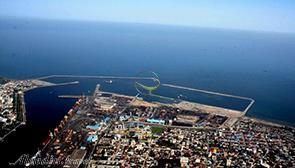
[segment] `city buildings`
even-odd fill
[[[294,140],[295,132],[294,128],[282,126],[275,126],[246,117],[241,117],[230,127],[224,125],[225,121],[230,117],[216,115],[200,110],[191,110],[183,109],[169,105],[147,103],[134,97],[129,97],[112,94],[100,94],[96,93],[94,97],[90,97],[79,99],[55,130],[54,136],[51,136],[46,146],[39,156],[41,158],[47,156],[51,156],[57,159],[50,163],[49,167],[59,167],[61,162],[67,161],[66,167],[78,167],[79,165],[90,168],[107,167],[295,167],[295,144]],[[103,106],[108,104],[110,108]]]

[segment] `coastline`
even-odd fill
[[[271,126],[280,127],[282,128],[285,127],[295,128],[294,124],[292,125],[291,123],[275,120],[261,118],[254,116],[243,116],[246,118],[258,123],[260,123]]]
[[[233,119],[229,118],[230,119],[224,122],[230,124],[223,125],[217,128],[218,131],[218,129],[222,130],[229,126],[233,125],[244,119],[248,119],[252,121],[259,126],[259,124],[261,124],[272,127],[272,128],[276,127],[285,128],[288,126],[270,122],[265,120],[261,120],[256,118],[252,118],[245,116],[243,116],[243,112],[234,110],[220,108],[218,107],[211,106],[200,104],[197,103],[184,101],[185,102],[180,102],[180,104],[171,104],[171,106],[182,108],[185,108],[187,104],[188,104],[187,108],[191,110],[195,108],[196,109],[202,109],[208,112],[207,110],[209,109],[209,113],[213,114],[222,115],[221,113],[218,113],[218,111],[223,110],[225,116],[230,115],[234,115]],[[41,85],[41,84],[44,86],[39,86],[42,87],[59,86],[59,84],[56,84],[40,80],[36,81],[34,81]],[[139,106],[144,104],[140,103],[142,102],[146,103],[147,106],[155,105],[159,104],[160,106],[162,103],[151,102],[147,102],[138,98],[139,102],[134,101],[134,103],[139,105]],[[123,94],[118,93],[108,92],[101,91],[100,93],[113,94],[116,96],[122,96],[128,98],[134,98],[137,96],[131,96]],[[192,129],[189,127],[179,127],[175,126],[177,127],[172,127],[170,128],[181,129]],[[197,127],[193,127],[193,128],[194,129],[199,130],[208,130],[206,129],[208,128]],[[62,85],[68,84],[72,84],[72,82],[68,83],[62,83]],[[28,91],[40,87],[35,87],[28,90],[25,91]],[[149,124],[152,126],[160,126],[162,125],[157,125]],[[146,121],[142,123],[146,124]]]
[[[244,118],[244,119],[248,119],[258,124],[261,124],[275,127],[284,128],[286,127],[295,128],[294,126],[282,123],[278,123],[266,120],[267,119],[262,119],[248,116],[242,111],[235,110],[214,106],[213,106],[186,101],[182,101],[178,103],[168,104],[161,103],[157,102],[149,102],[142,100],[135,99],[135,100],[132,104],[135,106],[139,106],[144,105],[157,107],[162,105],[174,107],[182,109],[193,110],[203,110],[207,112],[205,113],[219,115],[230,117],[229,118],[225,123],[226,126],[230,126],[234,124],[238,121]],[[106,93],[124,97],[134,98],[134,96],[129,96],[116,93],[102,91],[101,93]]]
[[[251,101],[248,107],[247,105],[247,110],[243,111],[234,110],[210,105],[200,104],[195,102],[183,101],[177,104],[174,104],[175,107],[188,108],[185,106],[192,106],[197,105],[198,108],[205,109],[210,111],[214,114],[228,115],[232,115],[236,118],[243,117],[248,118],[258,123],[262,123],[268,125],[282,127],[290,127],[294,128],[294,126],[289,123],[285,123],[282,121],[271,121],[271,119],[260,118],[255,116],[247,116],[246,113],[251,107],[255,101],[251,98],[236,96],[240,98],[246,99]],[[88,78],[109,79],[119,79],[132,80],[139,79],[138,77],[131,77],[125,76],[127,77],[115,76],[105,76],[99,75],[101,76],[77,75],[49,75],[45,76],[42,76],[37,78],[29,79],[27,79],[36,85],[37,86],[24,90],[24,93],[33,89],[45,87],[58,86],[74,84],[79,84],[79,81],[70,82],[62,83],[53,83],[45,81],[43,80],[46,79],[55,77],[62,78],[66,78],[71,77],[76,78]],[[199,90],[197,89],[180,86],[174,85],[171,86],[174,87],[178,87],[193,90],[191,91]],[[152,79],[149,77],[141,77],[140,79]],[[215,110],[220,111],[220,109],[222,113],[214,112]],[[231,121],[232,124],[236,121],[236,119],[235,121]],[[171,84],[166,85],[169,87],[170,85]],[[206,93],[206,90],[202,90],[200,91],[205,91]],[[131,97],[127,95],[123,95],[129,97]],[[104,92],[107,93],[112,93],[110,92]],[[113,93],[119,95],[121,94]],[[25,101],[24,99],[24,103],[25,105]],[[14,80],[9,80],[12,81]],[[214,93],[216,92],[211,92]]]
[[[177,87],[189,90],[206,93],[207,92],[210,94],[219,94],[231,97],[231,96],[242,99],[247,100],[251,101],[250,102],[246,108],[242,111],[230,109],[227,110],[240,113],[244,113],[244,115],[243,116],[251,119],[255,119],[258,122],[263,122],[266,124],[271,125],[276,125],[282,127],[295,127],[291,123],[277,120],[274,120],[266,118],[260,118],[256,116],[248,116],[247,113],[256,101],[253,99],[248,97],[238,96],[227,94],[210,91],[182,86],[173,85],[169,84],[163,84],[163,86],[172,88],[174,87],[178,88]],[[55,77],[60,78],[84,78],[103,79],[124,79],[131,80],[138,79],[138,77],[121,76],[117,76],[91,75],[77,75],[57,74],[53,74],[55,75],[50,75],[42,76],[35,78],[30,79],[32,80],[36,80],[43,81],[44,79],[55,78]],[[214,106],[212,105],[201,104],[201,105],[216,108],[226,109],[226,108]],[[153,79],[149,77],[143,78],[145,77],[141,77],[141,79]],[[192,102],[195,104],[199,104],[200,103]],[[187,101],[182,101],[185,102],[189,102]],[[118,93],[113,93],[116,94]]]
[[[36,79],[20,80],[11,79],[5,78],[4,77],[2,78],[9,82],[21,82],[25,81],[30,83],[33,86],[26,88],[20,91],[24,94],[29,91],[34,89],[48,87],[56,86],[60,86],[74,84],[78,84],[79,82],[77,81],[64,83],[56,84],[49,82]],[[23,125],[26,125],[26,105],[25,96],[23,96],[21,97],[21,101],[22,117],[22,121],[15,121],[15,126],[12,128],[7,132],[0,137],[0,142],[5,140],[9,135],[18,130],[16,129]]]

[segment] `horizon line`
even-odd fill
[[[72,19],[58,18],[54,18],[34,17],[30,17],[16,16],[0,15],[0,19],[6,19],[10,18],[17,19],[28,19],[37,20],[52,21],[56,21],[75,22],[81,22],[100,23],[106,23],[125,24],[132,24],[145,25],[160,26],[177,27],[197,29],[212,29],[230,31],[237,31],[263,33],[272,33],[288,35],[295,35],[295,32],[279,31],[262,30],[254,29],[242,29],[238,28],[220,27],[215,27],[205,26],[193,25],[177,24],[161,23],[143,22],[123,21],[118,21],[102,20],[88,19],[84,20],[80,19]]]

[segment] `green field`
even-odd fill
[[[154,127],[151,127],[152,134],[160,134],[164,132],[164,128],[162,127],[152,126]]]

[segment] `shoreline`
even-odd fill
[[[250,102],[246,108],[242,111],[230,109],[225,108],[211,105],[202,104],[194,102],[190,102],[191,103],[195,104],[199,104],[205,107],[209,107],[225,109],[227,111],[231,111],[236,112],[243,113],[242,116],[251,120],[253,120],[258,123],[262,123],[268,125],[282,127],[290,127],[295,128],[295,126],[290,123],[282,121],[272,121],[271,119],[255,117],[253,116],[247,116],[247,113],[251,107],[252,107],[255,102],[255,100],[251,98],[248,97],[238,96],[228,94],[224,94],[225,96],[229,96],[229,97],[233,96],[240,99],[249,100]],[[91,75],[46,75],[48,76],[43,76],[30,80],[38,80],[36,81],[48,82],[41,79],[47,79],[56,77],[57,78],[83,78],[112,79],[122,79],[133,80],[138,79],[140,78],[134,77],[122,76],[111,76],[97,75],[99,76]],[[180,87],[186,89],[192,89],[192,91],[195,91],[206,92],[206,90],[202,90],[193,88],[168,84],[163,84],[164,86],[173,88],[174,87]],[[219,94],[221,93],[211,91],[207,91],[211,94]],[[142,77],[141,79],[153,79],[148,77],[146,78]],[[50,85],[52,86],[57,86],[60,84],[56,84],[50,83],[54,85]],[[132,97],[134,96],[122,95],[128,97]],[[121,94],[115,93],[112,94],[115,94],[119,95]],[[113,92],[104,92],[107,93],[111,93]],[[181,101],[184,102],[188,102],[190,101]],[[241,118],[241,115],[239,114]]]
[[[22,81],[29,81],[33,85],[32,87],[23,89],[22,92],[24,94],[29,91],[35,89],[47,87],[57,86],[61,86],[73,84],[78,84],[79,82],[77,81],[64,83],[56,84],[49,82],[36,79],[21,80],[9,79],[8,78],[9,82]],[[23,120],[15,123],[17,125],[12,128],[6,133],[2,136],[0,138],[0,142],[6,141],[4,140],[14,132],[16,132],[19,127],[25,125],[26,125],[26,118],[27,116],[25,96],[23,96],[21,101],[22,103],[22,110]]]
[[[281,121],[273,121],[270,119],[266,119],[253,116],[244,116],[244,117],[257,123],[259,123],[271,126],[281,127],[281,128],[285,127],[289,127],[295,129],[295,125],[293,124]]]
[[[208,92],[210,94],[221,94],[227,96],[232,96],[246,100],[250,100],[251,101],[244,111],[235,110],[211,105],[202,104],[194,102],[186,101],[182,101],[182,103],[187,103],[187,102],[200,105],[205,108],[210,107],[218,109],[225,109],[225,110],[230,112],[232,112],[230,111],[242,113],[241,114],[237,114],[237,116],[242,117],[240,116],[247,118],[256,122],[274,126],[285,127],[290,127],[295,128],[293,127],[295,126],[290,123],[282,121],[272,121],[272,119],[262,118],[257,117],[253,116],[247,116],[247,111],[251,108],[255,101],[254,99],[246,97],[232,95],[220,93],[209,91],[192,88],[187,87],[168,84],[163,84],[164,86],[169,87],[177,87],[194,91]],[[109,76],[97,75],[99,76],[91,75],[45,75],[47,76],[36,77],[38,78],[27,79],[39,86],[24,90],[24,93],[30,90],[44,87],[59,86],[74,84],[79,84],[79,81],[60,83],[53,83],[45,81],[44,80],[44,79],[55,78],[82,78],[113,79],[134,80],[138,79],[142,79],[147,80],[153,78],[147,77],[143,77],[113,76]],[[132,97],[133,96],[123,95],[124,96]],[[113,93],[119,95],[121,94],[115,93]]]

